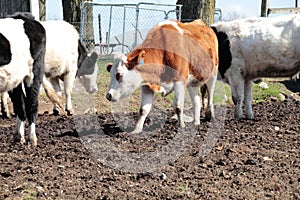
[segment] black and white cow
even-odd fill
[[[28,120],[30,129],[29,138],[32,144],[36,146],[37,144],[37,140],[35,126],[38,110],[38,99],[40,87],[44,71],[44,62],[46,38],[45,30],[41,24],[35,20],[31,14],[27,13],[17,13],[7,18],[0,19],[0,92],[4,92],[8,91],[13,103],[14,109],[17,116],[16,132],[15,139],[19,139],[21,143],[25,143],[25,120]]]
[[[245,117],[249,119],[254,118],[251,102],[252,102],[252,80],[264,77],[290,77],[297,73],[300,69],[300,15],[287,15],[269,18],[256,18],[242,19],[226,22],[219,22],[212,25],[218,39],[219,47],[219,70],[222,80],[231,86],[232,97],[235,105],[235,118],[240,120],[243,116],[242,109],[242,104],[245,103]]]
[[[52,86],[61,97],[61,88],[59,82],[61,79],[64,83],[64,90],[66,98],[66,102],[65,109],[70,116],[74,113],[71,101],[71,95],[74,82],[76,77],[77,77],[87,92],[92,93],[97,92],[97,76],[98,72],[97,61],[98,56],[96,52],[89,54],[79,40],[79,35],[75,28],[70,24],[61,20],[55,20],[51,21],[47,21],[41,22],[46,31],[47,40],[45,60],[45,76],[49,79]],[[56,103],[53,110],[55,114],[59,114],[59,108]],[[43,83],[44,88],[50,85],[45,77]]]

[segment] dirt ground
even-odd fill
[[[292,99],[288,99],[282,102],[269,101],[253,105],[256,120],[243,120],[239,122],[233,119],[233,109],[232,105],[222,106],[216,106],[217,119],[213,123],[202,120],[200,127],[195,127],[189,122],[184,130],[177,127],[177,121],[171,118],[173,111],[155,107],[146,121],[145,130],[140,134],[130,134],[136,119],[137,113],[124,110],[120,108],[114,112],[94,114],[79,114],[71,117],[55,116],[45,110],[52,108],[49,104],[41,108],[37,124],[38,147],[34,148],[27,144],[21,145],[13,141],[13,131],[16,119],[0,119],[0,199],[279,199],[300,199],[300,102]]]

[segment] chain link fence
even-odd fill
[[[126,4],[104,4],[85,2],[82,7],[82,16],[80,30],[80,38],[89,50],[95,48],[100,55],[108,55],[114,52],[119,52],[126,53],[130,51],[144,40],[148,32],[153,26],[162,21],[169,19],[181,19],[181,5],[156,4],[150,3]]]

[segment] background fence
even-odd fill
[[[158,23],[167,19],[181,19],[181,5],[154,4],[152,3],[124,4],[102,4],[87,2],[85,2],[82,7],[82,16],[80,30],[80,38],[85,43],[87,48],[90,50],[96,46],[99,54],[110,54],[113,52],[118,52],[127,53],[144,40],[150,28],[151,28]]]

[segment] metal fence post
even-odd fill
[[[125,40],[125,29],[126,15],[126,7],[124,7],[123,21],[123,25],[122,38],[122,44],[124,44]],[[124,53],[124,45],[122,45],[121,50],[122,48],[122,53]]]
[[[112,10],[113,6],[110,6],[110,12],[109,23],[109,27],[108,34],[106,40],[107,45],[109,46],[110,40],[111,25],[112,17]]]
[[[137,34],[138,30],[138,26],[139,14],[139,4],[137,4],[136,7],[136,19],[135,32],[134,47],[137,46],[137,36],[138,32]]]
[[[81,16],[80,29],[79,37],[81,42],[83,42],[84,25],[85,17],[85,2],[83,2],[82,5],[82,10],[81,14],[82,12]]]

